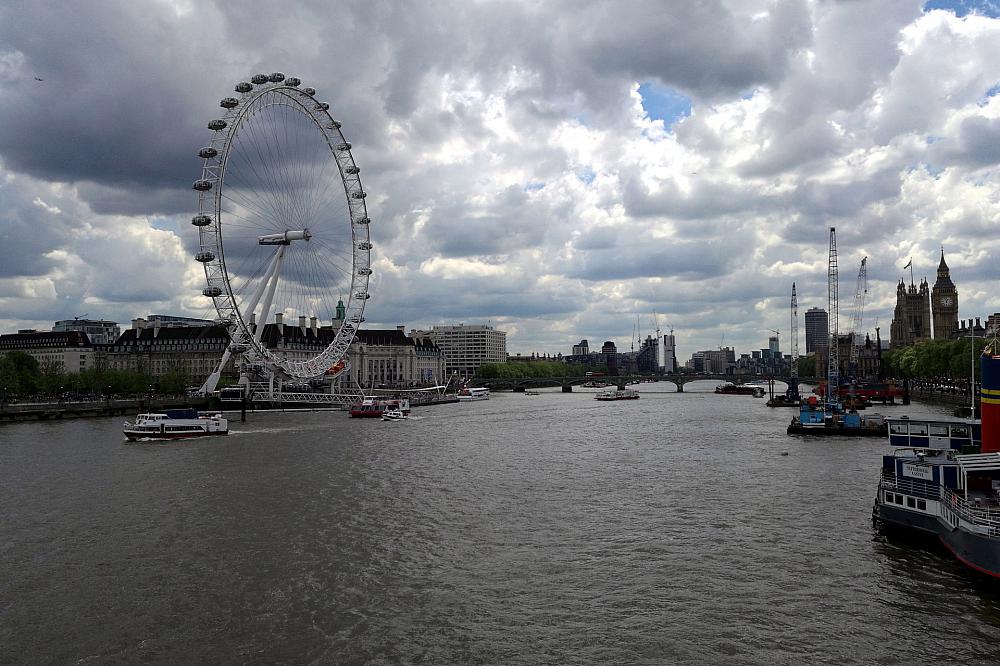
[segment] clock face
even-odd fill
[[[949,296],[945,296],[940,299],[940,301],[941,305],[945,307],[950,307],[953,303],[953,299]]]

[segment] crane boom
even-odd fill
[[[837,401],[839,382],[839,300],[838,289],[839,273],[838,269],[835,227],[830,227],[828,274],[829,337],[828,352],[827,385],[827,405],[834,405]]]
[[[850,367],[851,372],[857,379],[861,342],[861,335],[864,309],[867,293],[867,257],[864,257],[861,262],[857,280],[852,321],[851,338]]]
[[[793,281],[791,296],[791,310],[790,333],[792,339],[790,377],[797,380],[798,374],[798,326],[797,303],[796,287]]]

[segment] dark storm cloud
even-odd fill
[[[643,244],[637,244],[634,235],[623,232],[621,241],[612,248],[591,250],[574,259],[565,269],[565,273],[570,277],[593,281],[614,280],[626,280],[642,277],[677,277],[687,281],[716,277],[728,271],[731,250],[721,244],[673,239],[663,239]]]

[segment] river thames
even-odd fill
[[[641,384],[639,401],[603,403],[588,393],[496,394],[488,401],[416,409],[408,422],[352,419],[344,412],[254,412],[227,437],[160,444],[124,444],[121,418],[5,425],[0,430],[0,662],[15,664],[194,663],[661,664],[996,663],[1000,656],[1000,591],[938,550],[889,541],[873,533],[870,517],[882,454],[890,449],[882,439],[807,439],[784,435],[793,410],[766,408],[761,399],[710,394],[714,384],[700,381],[676,395],[672,384]],[[917,404],[872,409],[887,415],[948,415],[948,408]]]

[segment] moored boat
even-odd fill
[[[595,395],[595,400],[605,401],[630,400],[639,399],[640,397],[639,393],[633,389],[625,388],[623,389],[610,389],[599,393]]]
[[[228,435],[228,420],[219,413],[201,414],[195,409],[177,409],[154,413],[146,413],[138,414],[134,422],[124,422],[123,433],[129,441],[175,440],[213,435]]]
[[[801,403],[799,415],[792,418],[785,432],[790,435],[841,436],[866,437],[884,437],[887,432],[884,415],[873,413],[862,416],[855,411],[845,411],[840,404],[822,404],[814,396],[810,396],[807,400]]]
[[[889,420],[889,443],[897,449],[884,457],[873,513],[873,522],[887,529],[898,529],[934,536],[960,561],[974,570],[1000,578],[1000,358],[991,350],[981,357],[982,376],[981,405],[982,420],[923,420],[902,418]]]

